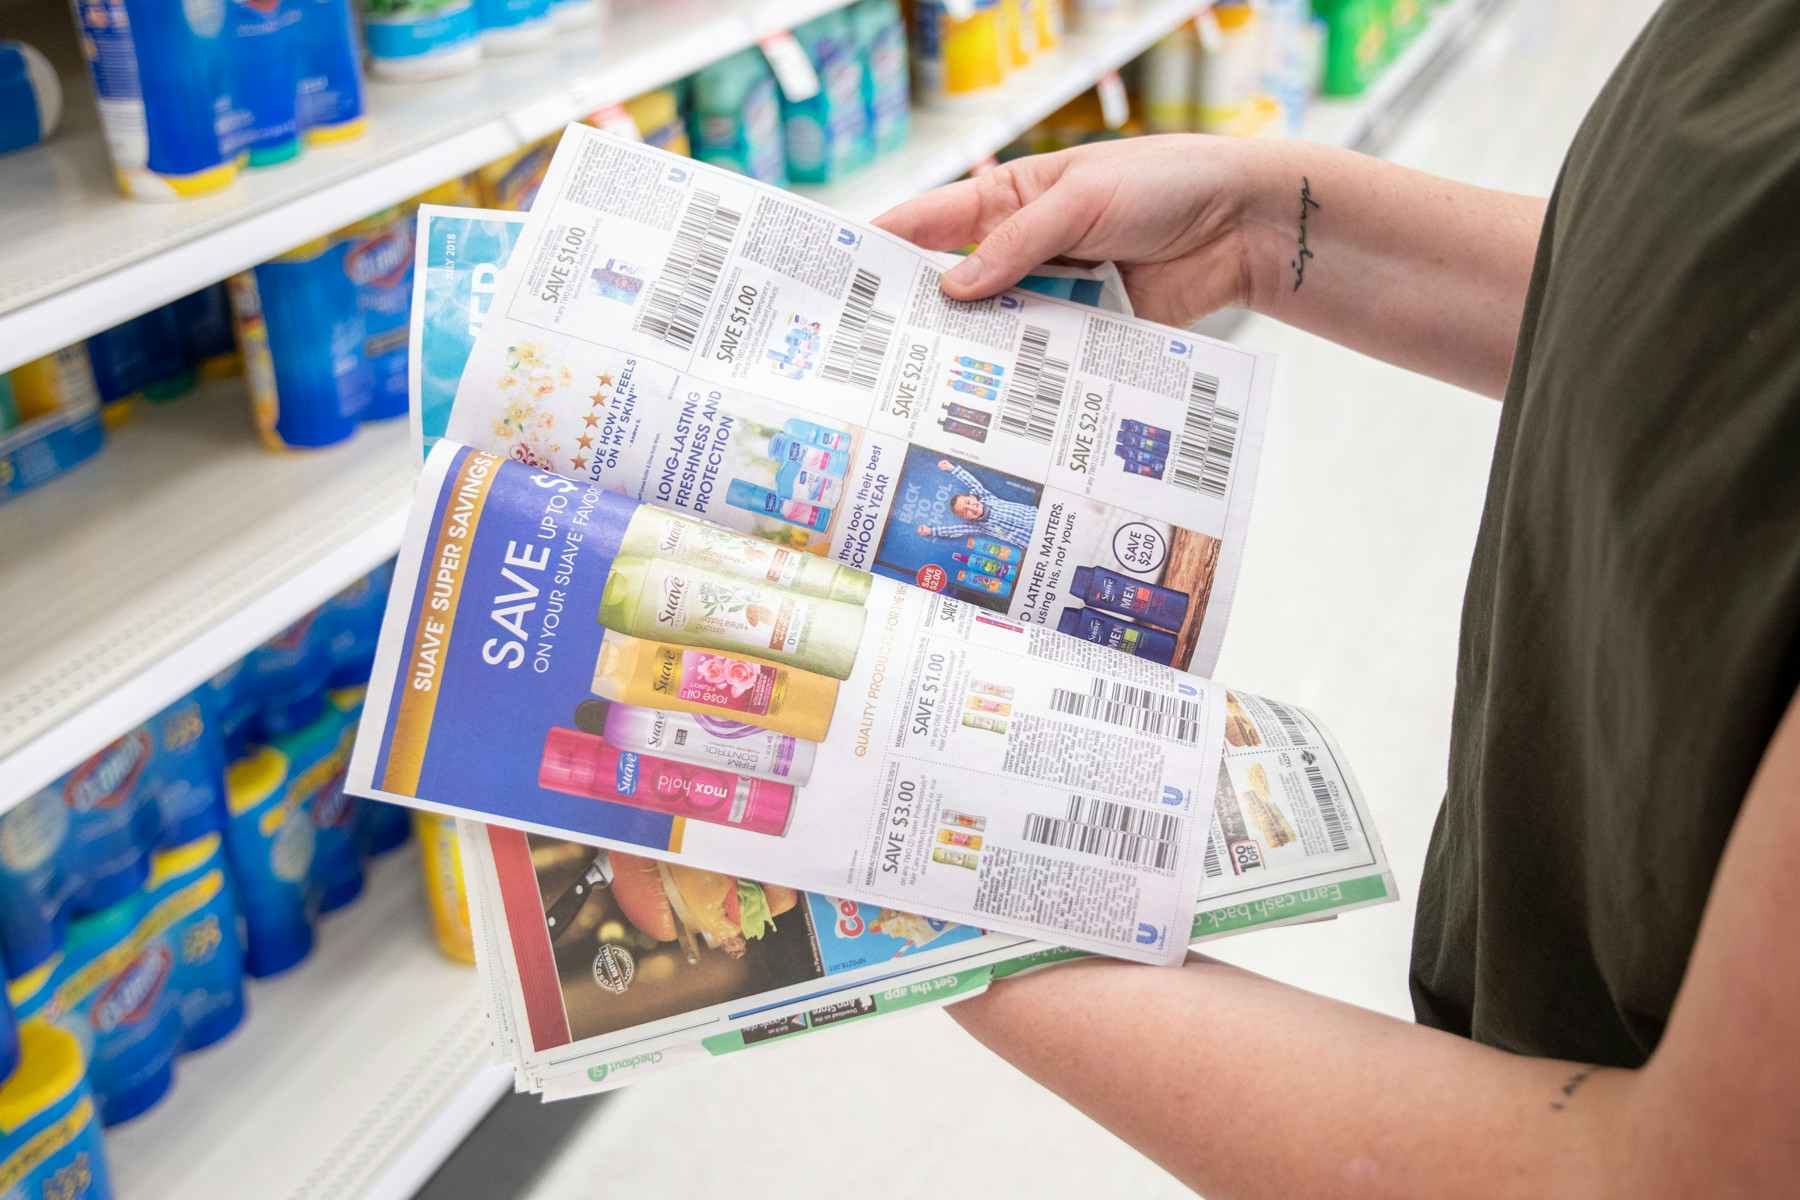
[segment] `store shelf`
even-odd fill
[[[1342,99],[1317,98],[1308,108],[1300,136],[1307,140],[1357,149],[1367,149],[1386,124],[1405,108],[1411,94],[1424,79],[1455,57],[1498,5],[1498,0],[1454,0],[1435,12],[1430,23],[1362,96]]]
[[[0,810],[10,806],[231,662],[397,550],[416,465],[410,462],[404,420],[366,428],[348,443],[325,450],[278,455],[262,448],[250,432],[242,386],[232,381],[163,407],[145,406],[90,464],[7,505],[0,523],[0,734]]]
[[[1209,6],[1211,0],[1143,0],[1120,17],[1093,30],[1070,34],[1056,51],[1037,60],[993,94],[972,97],[939,107],[913,109],[908,144],[836,184],[795,189],[816,201],[855,218],[868,219],[927,188],[953,180],[1005,146],[1073,98],[1090,89],[1101,74],[1121,67],[1196,13]]]
[[[415,846],[373,863],[365,895],[350,908],[323,919],[314,955],[285,975],[250,985],[248,1015],[238,1031],[218,1046],[179,1061],[173,1093],[149,1114],[106,1132],[106,1150],[116,1192],[124,1200],[145,1197],[234,1200],[249,1195],[337,1200],[409,1197],[511,1084],[510,1070],[492,1060],[476,971],[444,959],[432,943]]]
[[[116,192],[86,79],[64,79],[70,107],[68,127],[44,146],[9,155],[0,182],[0,370],[9,369],[263,260],[494,159],[609,101],[621,100],[681,77],[766,35],[841,5],[845,0],[660,0],[619,6],[613,20],[594,29],[558,34],[555,46],[538,53],[487,60],[474,72],[443,80],[408,85],[368,83],[369,134],[356,142],[309,151],[290,164],[247,174],[218,196],[166,204],[127,200]]]

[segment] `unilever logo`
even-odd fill
[[[858,246],[862,239],[859,233],[847,227],[839,227],[836,237],[839,244],[848,248],[854,248]]]
[[[147,730],[138,728],[92,757],[71,773],[65,785],[64,794],[66,805],[77,812],[89,812],[99,809],[116,807],[125,800],[144,771],[152,751],[151,736]]]
[[[1165,785],[1162,791],[1162,803],[1167,806],[1179,807],[1186,804],[1187,798],[1185,791],[1177,786]]]
[[[1189,344],[1179,339],[1171,339],[1169,349],[1171,354],[1180,357],[1185,357],[1189,355],[1191,348]]]
[[[94,1005],[91,1022],[100,1034],[109,1033],[120,1026],[134,1023],[147,1016],[172,971],[173,955],[167,944],[159,942],[149,947],[101,992]]]
[[[1137,929],[1136,940],[1138,944],[1152,946],[1161,944],[1163,937],[1162,927],[1146,922],[1140,922]]]

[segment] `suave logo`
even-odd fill
[[[364,286],[395,287],[403,280],[412,262],[411,243],[389,229],[354,244],[347,252],[345,258],[345,270],[354,283]]]
[[[129,796],[145,768],[152,750],[151,736],[147,730],[139,729],[131,732],[89,759],[69,775],[64,788],[64,801],[71,810],[84,813],[118,806]]]
[[[663,600],[657,611],[657,624],[671,628],[676,628],[685,605],[685,595],[689,581],[683,576],[672,573],[666,576],[665,593]]]
[[[99,994],[91,1014],[91,1024],[101,1034],[109,1033],[121,1026],[137,1022],[148,1014],[171,973],[173,962],[172,952],[165,943],[159,942],[147,948]]]
[[[622,796],[633,796],[637,788],[640,771],[639,755],[629,751],[621,751],[615,771],[615,792]]]

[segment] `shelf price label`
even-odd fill
[[[816,96],[820,89],[820,82],[816,71],[805,51],[790,31],[760,36],[758,45],[775,75],[784,97],[790,102],[799,103]]]
[[[1119,73],[1114,69],[1101,76],[1095,85],[1101,107],[1103,120],[1107,128],[1117,130],[1124,126],[1129,118],[1129,103],[1125,87]]]

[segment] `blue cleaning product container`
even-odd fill
[[[254,699],[258,713],[251,736],[263,742],[312,724],[324,709],[323,695],[332,667],[329,644],[320,627],[321,608],[307,614],[249,653],[235,682],[236,694]]]
[[[232,320],[229,298],[223,283],[216,283],[173,302],[186,356],[202,379],[215,379],[235,374],[241,367]]]
[[[366,799],[360,804],[357,831],[358,840],[365,857],[376,857],[390,852],[405,844],[412,832],[411,810],[399,805]]]
[[[303,806],[301,790],[291,787],[290,758],[274,746],[257,746],[227,768],[227,793],[230,816],[226,839],[227,854],[245,929],[245,971],[255,978],[278,974],[303,960],[312,950],[315,906],[309,883],[315,840],[311,814]]]
[[[408,348],[413,280],[414,220],[398,208],[391,208],[345,228],[335,236],[343,242],[343,266],[353,285],[363,321],[362,355],[370,373],[370,400],[363,419],[382,419],[404,416],[408,408]]]
[[[366,130],[359,50],[349,0],[297,0],[301,4],[300,41],[301,64],[298,115],[302,136],[309,145],[329,144],[359,138]]]
[[[320,238],[228,280],[239,345],[242,349],[255,427],[265,443],[275,449],[331,445],[350,437],[369,406],[373,378],[363,354],[365,326],[355,285],[344,266],[345,243]]]
[[[303,0],[226,0],[236,102],[247,112],[249,122],[244,141],[250,167],[268,166],[294,159],[302,147],[298,104],[302,57],[301,22]]]
[[[129,416],[133,402],[140,397],[149,372],[146,348],[142,339],[143,325],[134,319],[97,333],[87,339],[86,348],[102,407],[102,414],[107,425],[115,428]]]
[[[114,1125],[140,1114],[162,1099],[173,1083],[173,1067],[181,1037],[181,1023],[171,985],[176,955],[167,927],[151,919],[152,907],[148,895],[136,891],[114,905],[71,922],[64,959],[50,984],[50,996],[40,1012],[81,1040],[103,1124]]]
[[[476,65],[481,55],[481,27],[474,0],[373,0],[363,6],[363,31],[371,69],[377,77],[405,81],[433,78],[460,72]]]
[[[904,145],[908,132],[910,105],[909,73],[904,22],[895,0],[862,0],[846,10],[863,68],[862,93],[869,138],[875,155],[887,153]]]
[[[155,739],[149,728],[142,725],[109,744],[52,785],[69,814],[73,911],[79,914],[108,908],[138,890],[148,873],[148,854],[160,833],[160,816],[145,780],[154,754]]]
[[[551,35],[550,0],[477,0],[476,5],[482,32],[482,45],[485,53],[504,54],[527,51],[547,43]]]
[[[315,841],[312,880],[321,913],[328,913],[348,905],[361,894],[364,883],[362,851],[358,833],[359,798],[345,792],[343,787],[366,690],[363,685],[331,689],[327,694],[327,707],[336,728],[336,741],[332,751],[335,774],[321,782],[311,802]]]
[[[708,66],[693,76],[690,84],[689,121],[691,146],[694,158],[780,187],[786,180],[785,150],[778,85],[772,71],[760,50],[748,48]]]
[[[820,80],[818,93],[804,101],[782,100],[788,180],[793,183],[818,184],[830,183],[869,160],[872,150],[863,99],[863,67],[852,40],[850,25],[841,14],[832,11],[797,26],[792,32],[810,59]]]
[[[10,1185],[8,1196],[58,1198],[69,1200],[111,1200],[111,1188],[96,1105],[86,1079],[80,1041],[68,1032],[41,1020],[23,1023],[19,1030],[20,1067],[0,1085],[0,1180]]]
[[[235,101],[224,2],[171,4],[164,0],[78,0],[74,7],[83,49],[98,99],[101,122],[119,184],[127,195],[143,199],[171,199],[210,193],[229,185],[237,176],[248,121]]]
[[[225,825],[224,771],[226,759],[224,741],[209,708],[204,685],[155,716],[147,725],[154,738],[154,756],[145,780],[159,814],[161,830],[158,845],[164,847],[184,845],[208,833],[222,831]]]
[[[59,123],[62,110],[62,92],[54,68],[36,47],[18,41],[0,39],[0,154],[40,143],[52,135]]]
[[[143,394],[151,402],[166,402],[191,392],[196,382],[195,365],[186,353],[186,338],[179,315],[173,304],[161,306],[134,319],[141,327],[139,335],[145,348],[146,361]]]
[[[156,852],[148,885],[152,924],[166,928],[175,956],[170,984],[181,1023],[180,1051],[185,1054],[218,1042],[237,1028],[245,1015],[243,946],[240,939],[237,907],[226,863],[222,835],[212,832],[191,842]]]
[[[330,599],[320,608],[314,627],[314,635],[324,643],[330,658],[329,687],[336,688],[365,684],[370,676],[394,571],[394,561],[389,560]]]
[[[18,1065],[20,1052],[17,1023],[9,997],[0,993],[0,1081],[11,1075]]]
[[[9,981],[25,976],[60,952],[66,932],[68,900],[74,884],[71,866],[70,815],[57,790],[52,787],[27,798],[0,816],[0,947]]]

